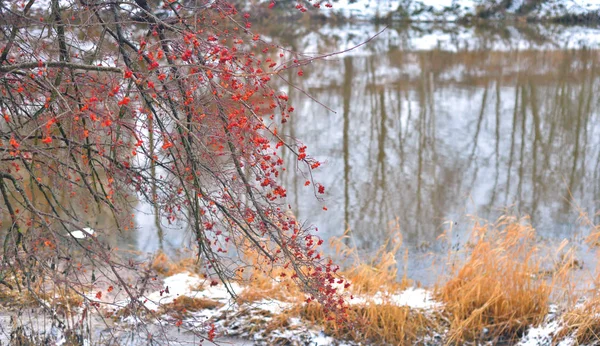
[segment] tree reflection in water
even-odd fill
[[[406,43],[391,44],[390,33],[379,42],[337,60],[316,64],[305,70],[305,79],[293,80],[337,113],[333,113],[297,94],[292,94],[291,100],[296,106],[298,119],[288,128],[294,137],[301,138],[326,163],[316,177],[328,187],[327,212],[302,186],[304,179],[295,175],[292,159],[285,177],[292,198],[300,201],[297,216],[317,225],[324,236],[341,235],[347,227],[351,230],[353,243],[366,251],[376,249],[390,233],[390,223],[398,218],[405,242],[414,248],[433,243],[444,229],[446,220],[458,221],[458,229],[468,228],[468,214],[493,219],[508,209],[513,213],[531,215],[532,223],[544,237],[571,237],[578,229],[578,212],[570,205],[573,201],[592,213],[599,196],[600,145],[597,126],[600,113],[596,95],[600,86],[597,69],[598,51],[584,48],[570,49],[548,46],[542,38],[496,49],[499,35],[483,31],[478,42],[428,50],[397,48],[411,45]],[[317,36],[312,43],[318,50],[328,51],[346,47],[345,37]],[[297,36],[289,46],[302,47],[303,36]]]

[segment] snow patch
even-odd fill
[[[251,304],[255,307],[261,310],[267,311],[274,315],[280,314],[284,311],[293,306],[289,303],[276,300],[264,299]]]
[[[157,310],[162,305],[172,303],[177,298],[181,296],[187,296],[192,294],[194,286],[201,286],[204,280],[187,272],[173,275],[164,279],[164,289],[162,290],[153,292],[146,296],[147,301],[143,304],[150,310]]]
[[[528,330],[527,334],[523,336],[523,339],[519,342],[518,346],[533,346],[552,345],[553,337],[558,330],[560,329],[560,325],[558,321],[551,321],[553,322],[536,327],[532,327]]]
[[[580,15],[600,10],[600,2],[595,0],[546,0],[534,7],[529,6],[530,2],[523,0],[513,0],[510,6],[505,10],[496,11],[501,4],[500,0],[331,0],[332,8],[328,9],[322,8],[319,13],[327,16],[334,15],[339,17],[363,20],[369,20],[385,18],[389,17],[424,22],[454,22],[466,17],[477,15],[478,11],[489,9],[496,12],[493,16],[500,17],[507,15],[513,15],[522,16],[524,11],[529,17],[546,18],[555,18],[571,14]],[[261,0],[262,3],[271,2],[271,0]]]
[[[538,9],[534,13],[541,17],[558,17],[570,14],[573,15],[581,15],[587,13],[600,11],[600,5],[597,1],[583,0],[548,0],[540,5]]]
[[[431,291],[420,288],[410,288],[396,295],[392,295],[391,299],[395,304],[403,306],[407,306],[413,309],[433,309],[441,307],[443,305],[441,303],[436,301],[433,299]]]
[[[441,308],[443,304],[433,299],[432,292],[422,288],[417,288],[411,287],[399,293],[393,294],[378,292],[373,297],[358,296],[348,302],[352,305],[373,304],[379,305],[384,304],[389,304],[408,307],[412,309],[431,310]]]

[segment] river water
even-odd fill
[[[318,228],[321,236],[327,238],[347,234],[349,244],[369,254],[399,231],[406,249],[415,254],[440,253],[447,250],[436,238],[451,227],[455,246],[460,246],[475,217],[493,220],[503,214],[529,216],[541,239],[576,239],[588,231],[578,220],[581,211],[594,215],[600,198],[599,51],[600,31],[595,28],[527,25],[512,27],[473,27],[420,25],[388,28],[367,44],[343,54],[317,60],[305,67],[302,78],[292,69],[282,75],[293,86],[281,81],[279,88],[288,93],[296,114],[283,129],[285,134],[301,140],[315,157],[324,163],[315,173],[315,179],[327,187],[324,201],[317,200],[311,188],[304,188],[305,177],[297,171],[295,158],[284,152],[288,170],[283,176],[289,199],[297,217]],[[334,26],[313,24],[286,27],[276,24],[265,28],[271,39],[290,49],[313,56],[348,49],[365,41],[385,28],[369,24]],[[136,217],[137,234],[130,238],[131,246],[143,252],[151,252],[161,248],[169,253],[180,249],[187,239],[181,225],[157,227],[151,208],[141,205]],[[296,87],[310,94],[318,103],[300,92]],[[414,264],[412,272],[428,264]]]

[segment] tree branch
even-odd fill
[[[65,68],[83,70],[95,71],[100,72],[104,72],[123,73],[122,69],[115,67],[103,66],[99,66],[80,64],[63,61],[56,61],[52,62],[46,62],[41,64],[37,62],[32,62],[16,64],[10,65],[0,66],[0,72],[9,72],[20,69],[30,69],[43,67],[58,68]]]

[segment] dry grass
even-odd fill
[[[198,273],[199,266],[196,258],[188,257],[175,262],[170,259],[164,252],[160,251],[154,256],[151,262],[151,268],[159,274],[166,276],[171,276],[179,273],[186,272]]]
[[[273,271],[265,270],[270,267],[260,262],[260,257],[249,253],[244,254],[245,261],[250,264],[245,273],[246,277],[243,281],[246,289],[238,295],[238,304],[251,303],[266,299],[272,299],[294,303],[293,307],[285,310],[280,314],[272,317],[266,327],[266,332],[288,328],[290,317],[299,317],[309,322],[322,326],[329,335],[341,339],[360,341],[368,340],[374,344],[383,344],[406,345],[411,344],[426,333],[439,325],[434,314],[395,305],[390,302],[378,304],[367,301],[377,293],[394,293],[402,290],[408,286],[408,280],[398,278],[398,269],[395,257],[401,245],[401,237],[397,234],[389,238],[397,241],[387,243],[382,246],[372,261],[366,262],[361,259],[356,250],[346,247],[342,239],[333,240],[332,245],[340,255],[354,259],[353,264],[341,272],[341,276],[350,281],[351,285],[345,290],[348,295],[366,297],[367,303],[359,305],[349,305],[347,321],[343,321],[333,318],[317,303],[305,304],[306,296],[290,279],[292,271],[277,269]]]
[[[344,238],[334,239],[331,244],[338,254],[353,259],[353,263],[340,274],[352,284],[346,290],[349,295],[358,296],[365,299],[366,303],[349,305],[347,318],[344,322],[330,317],[318,303],[305,304],[296,307],[293,311],[303,319],[323,327],[326,333],[338,339],[362,342],[367,341],[374,344],[411,345],[427,334],[439,329],[441,324],[439,314],[397,305],[385,300],[387,295],[399,292],[407,288],[410,283],[405,277],[399,279],[396,257],[403,240],[398,232],[389,237],[389,241],[382,245],[371,261],[366,262],[362,260],[355,249],[347,247],[344,243]],[[375,303],[371,300],[379,293],[383,302]]]
[[[339,255],[346,257],[353,258],[353,264],[346,269],[340,274],[351,282],[350,290],[354,295],[358,294],[370,296],[377,294],[379,292],[396,292],[407,288],[410,284],[409,280],[405,277],[399,279],[396,255],[399,251],[402,244],[402,235],[398,232],[391,235],[386,243],[381,246],[370,262],[366,262],[361,258],[355,249],[347,247],[344,243],[345,236],[341,238],[336,238],[331,240],[331,245]]]
[[[244,271],[239,273],[238,282],[246,288],[239,293],[237,299],[239,304],[250,303],[265,300],[275,300],[298,303],[306,299],[303,292],[294,280],[291,279],[294,273],[292,269],[288,268],[275,267],[267,260],[249,246],[244,246],[240,257],[248,264]]]
[[[597,288],[600,287],[600,276],[596,266],[596,276],[588,289],[593,293],[584,303],[575,305],[573,301],[571,301],[567,310],[561,317],[561,322],[562,328],[558,331],[554,337],[554,341],[558,343],[562,339],[569,336],[574,337],[576,345],[592,345],[597,344],[600,339],[600,296]],[[585,240],[589,246],[596,249],[597,255],[600,255],[597,248],[600,246],[600,225],[592,221],[600,215],[597,213],[592,217],[580,207],[574,203],[571,204],[579,213],[579,219],[580,225],[589,229],[589,233]],[[571,263],[574,260],[570,259]]]
[[[289,327],[290,325],[290,318],[289,314],[280,314],[272,317],[268,322],[265,329],[265,333],[267,334],[271,333],[276,330],[282,330]]]
[[[389,304],[375,304],[355,305],[349,306],[348,319],[345,323],[340,323],[335,320],[330,320],[319,304],[314,303],[305,305],[300,308],[299,314],[303,319],[323,327],[326,333],[338,339],[362,342],[368,341],[372,344],[413,345],[424,336],[430,334],[440,326],[439,320],[434,314],[412,309],[408,307]]]
[[[552,290],[552,283],[538,276],[541,271],[542,260],[535,245],[535,230],[522,220],[511,218],[502,218],[495,224],[475,225],[473,237],[473,247],[467,259],[455,276],[439,289],[439,297],[445,304],[445,309],[450,321],[448,336],[448,343],[459,343],[469,340],[491,340],[495,342],[510,342],[519,339],[528,326],[540,323],[546,315]]]
[[[12,278],[4,280],[7,284],[11,285],[13,290],[4,285],[0,286],[0,306],[11,308],[19,308],[17,309],[40,306],[40,301],[45,302],[50,307],[60,316],[71,317],[77,314],[77,308],[83,304],[84,298],[69,287],[58,286],[45,283],[44,280],[39,280],[31,285],[29,289],[21,284],[17,284]]]
[[[50,304],[56,312],[60,315],[69,317],[74,316],[78,314],[79,307],[83,304],[84,300],[82,296],[78,294],[71,290],[66,290],[58,289],[44,294],[38,295],[43,299]]]
[[[574,337],[576,345],[592,345],[596,343],[600,340],[600,298],[597,297],[585,303],[584,304],[564,313],[561,319],[563,326],[556,334],[553,341],[558,342],[568,336]]]
[[[295,301],[300,299],[304,299],[303,295],[293,294],[289,292],[298,288],[295,284],[291,284],[294,286],[279,284],[281,283],[272,283],[269,285],[263,284],[256,286],[247,286],[237,297],[237,302],[240,304],[257,302],[266,299],[284,301]]]
[[[436,297],[445,304],[441,311],[427,311],[394,304],[387,296],[404,290],[411,284],[406,277],[399,277],[396,258],[401,246],[401,237],[395,234],[389,238],[397,241],[384,244],[371,261],[363,261],[355,249],[346,247],[342,239],[333,240],[332,245],[338,254],[355,260],[340,274],[352,284],[344,289],[347,295],[358,296],[367,303],[349,305],[346,321],[333,318],[317,303],[305,304],[306,295],[291,281],[292,270],[273,269],[260,261],[260,256],[246,253],[244,259],[248,265],[238,279],[245,289],[238,294],[238,304],[247,306],[262,300],[277,300],[292,303],[292,307],[266,320],[257,315],[252,325],[267,333],[288,328],[292,317],[299,317],[324,328],[326,333],[337,339],[378,344],[408,345],[423,342],[424,338],[435,334],[442,335],[439,342],[455,345],[473,341],[490,341],[494,343],[512,343],[519,339],[529,326],[540,324],[547,314],[550,301],[561,288],[566,295],[569,271],[579,266],[571,251],[566,251],[567,243],[561,244],[555,254],[559,259],[554,265],[541,267],[548,258],[543,256],[536,242],[535,231],[525,220],[503,217],[493,224],[475,224],[472,237],[456,271],[450,274],[450,278],[436,289]],[[594,318],[583,308],[564,315],[564,320],[567,325],[561,332],[565,335],[577,333],[577,341],[586,342],[600,333],[600,318]],[[187,298],[180,298],[175,302],[161,308],[175,318],[182,318],[190,310],[220,307],[217,302]],[[187,269],[186,264],[175,264],[159,253],[152,264],[154,268],[170,275]],[[384,301],[376,304],[373,299],[376,295]]]
[[[276,300],[290,302],[300,302],[305,299],[304,294],[295,282],[291,278],[293,274],[292,270],[288,269],[278,269],[275,271],[267,271],[260,268],[265,268],[258,263],[254,263],[247,272],[249,278],[239,280],[245,287],[243,291],[238,294],[237,301],[239,304],[250,303],[265,300]]]
[[[160,310],[160,314],[167,314],[174,318],[181,319],[187,315],[192,312],[208,309],[209,310],[213,310],[221,307],[225,304],[209,299],[184,296],[180,296],[172,302],[168,304],[161,305]]]

